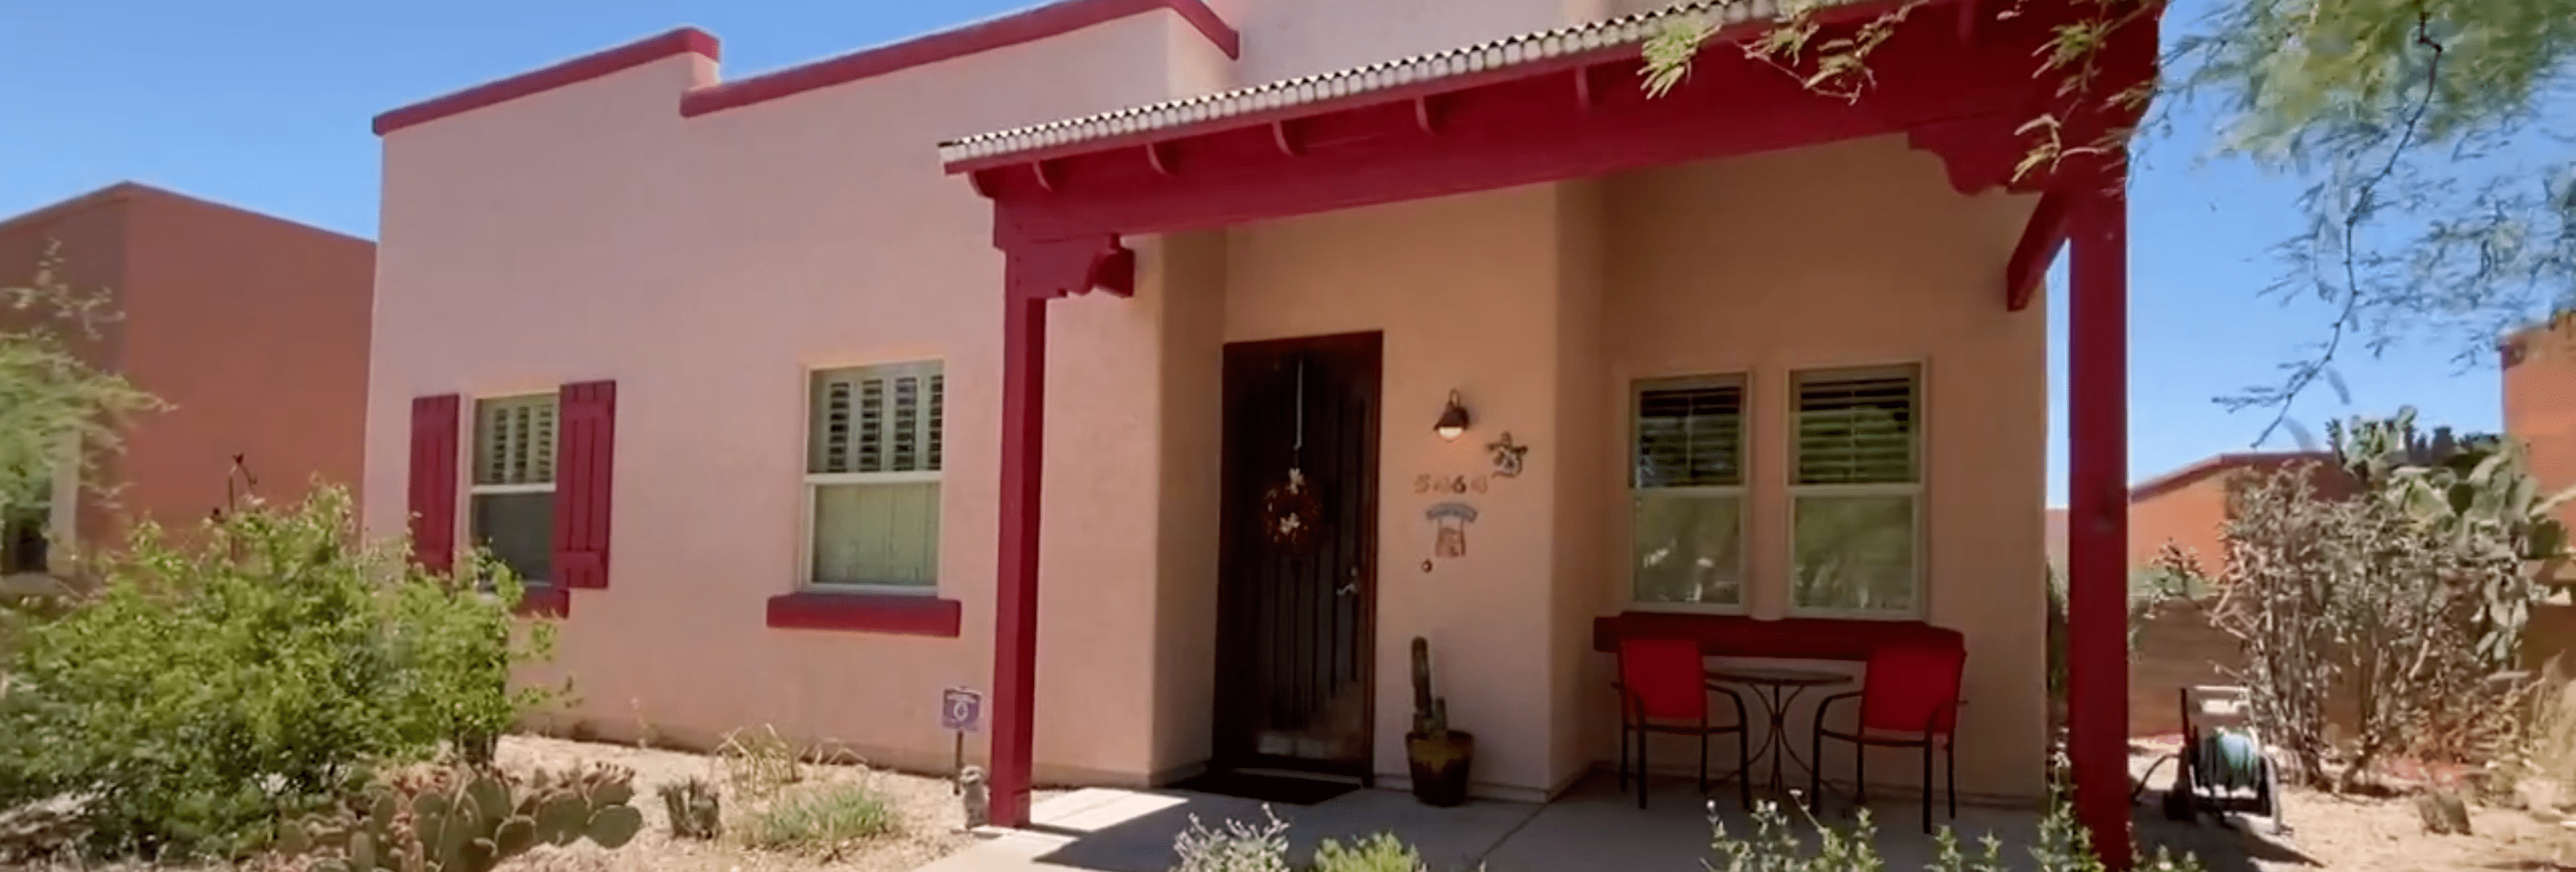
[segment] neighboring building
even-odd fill
[[[59,255],[64,276],[77,292],[104,294],[114,316],[87,330],[52,324],[90,365],[121,374],[167,407],[135,418],[116,452],[94,453],[85,475],[57,475],[48,503],[12,517],[0,537],[0,575],[35,576],[64,569],[63,556],[120,541],[126,525],[140,518],[179,528],[205,519],[243,486],[233,462],[239,456],[264,497],[293,499],[315,478],[356,488],[361,469],[374,245],[367,241],[129,181],[0,221],[0,286],[26,286],[49,248]]]
[[[1994,21],[1917,11],[1873,62],[1881,85],[1861,104],[1815,93],[1722,48],[1667,98],[1638,92],[1639,41],[1678,14],[1742,16],[1748,4],[1701,3],[1621,20],[1644,0],[1263,0],[1071,1],[745,81],[720,78],[714,37],[687,29],[381,115],[386,183],[368,434],[369,526],[412,533],[426,562],[480,542],[540,581],[533,607],[563,617],[560,651],[592,730],[701,742],[746,724],[838,740],[889,766],[945,768],[944,690],[986,688],[997,820],[1020,823],[1029,782],[1161,784],[1212,767],[1291,767],[1402,783],[1412,638],[1426,637],[1453,724],[1476,734],[1479,794],[1545,798],[1615,755],[1610,646],[1624,634],[1688,634],[1726,651],[1855,660],[1883,641],[1965,639],[1958,784],[1967,793],[2033,799],[2044,789],[2043,515],[2047,337],[2039,274],[2072,236],[2078,505],[2117,519],[2122,276],[2117,186],[2068,168],[2012,180],[2021,126],[2058,86],[2027,67],[2061,13],[2037,9]],[[2095,822],[2126,818],[2117,649],[2118,629],[2078,613],[2078,771]],[[2117,596],[2116,535],[2076,545],[2082,596]],[[2145,74],[2153,29],[2128,29],[2104,57],[2112,81]],[[2124,122],[2083,112],[2068,138]]]
[[[2231,498],[2247,482],[2295,465],[2312,464],[2311,486],[2322,496],[2332,498],[2350,494],[2353,485],[2328,451],[2283,451],[2226,453],[2215,455],[2155,477],[2133,487],[2130,495],[2129,564],[2134,572],[2148,569],[2166,545],[2178,545],[2196,558],[2202,572],[2213,575],[2222,571],[2225,554],[2223,532],[2232,515]]]
[[[2500,344],[2502,421],[2506,432],[2524,443],[2530,470],[2546,494],[2576,486],[2576,320],[2564,316],[2514,332]],[[2561,507],[2561,519],[2576,524],[2576,504]]]

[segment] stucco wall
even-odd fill
[[[1402,736],[1410,724],[1409,644],[1416,635],[1430,640],[1436,691],[1447,699],[1452,724],[1479,736],[1474,780],[1489,791],[1535,795],[1570,777],[1554,754],[1553,650],[1530,641],[1553,637],[1556,493],[1563,467],[1556,429],[1561,187],[1539,186],[1246,225],[1229,232],[1226,340],[1242,341],[1366,331],[1384,333],[1379,493],[1376,770],[1399,784],[1405,776]],[[1433,531],[1423,511],[1456,495],[1414,493],[1416,476],[1476,476],[1490,468],[1482,444],[1507,430],[1530,449],[1528,471],[1466,498],[1481,513],[1467,533],[1468,555],[1431,563]],[[1453,388],[1473,410],[1475,428],[1454,443],[1441,440],[1431,429]]]
[[[0,284],[23,285],[49,243],[58,243],[66,278],[76,293],[104,295],[114,316],[84,329],[56,321],[47,324],[93,366],[121,374],[166,406],[132,418],[117,451],[92,454],[95,466],[86,473],[75,537],[81,548],[114,546],[131,520],[150,518],[170,528],[189,528],[225,504],[234,455],[244,455],[264,497],[293,501],[316,479],[355,489],[359,482],[374,247],[372,242],[141,185],[119,184],[0,224]],[[25,326],[25,313],[7,313],[0,325]]]
[[[687,54],[388,134],[367,458],[369,481],[405,481],[411,398],[434,394],[497,395],[598,378],[619,381],[611,589],[575,592],[557,663],[577,681],[577,717],[605,737],[652,730],[668,741],[706,743],[724,729],[770,722],[792,736],[838,738],[887,765],[946,768],[949,745],[934,708],[943,687],[989,685],[998,446],[1001,262],[990,242],[990,205],[940,169],[930,144],[942,138],[1168,98],[1209,63],[1175,53],[1214,51],[1174,15],[1129,17],[1061,36],[695,118],[677,114],[679,95],[718,80],[713,63]],[[1154,588],[1161,563],[1192,559],[1124,526],[1104,537],[1101,525],[1154,515],[1162,479],[1156,391],[1134,389],[1164,369],[1159,304],[1075,299],[1054,306],[1038,747],[1041,779],[1140,780],[1153,766]],[[938,592],[964,605],[964,635],[943,639],[768,629],[764,600],[793,591],[799,563],[807,367],[941,358],[948,392]],[[398,532],[407,508],[399,484],[367,493],[370,528]]]
[[[240,455],[261,496],[274,501],[298,500],[317,480],[358,491],[361,478],[375,244],[364,240],[184,197],[147,193],[129,203],[125,374],[169,405],[131,428],[123,455],[121,506],[135,517],[153,517],[166,525],[191,525],[225,503],[234,456]]]
[[[1749,374],[1749,607],[1756,617],[1785,615],[1790,542],[1787,523],[1788,393],[1793,370],[1919,362],[1923,373],[1925,565],[1929,622],[1964,632],[1969,647],[1959,761],[1961,790],[2030,797],[2040,789],[2044,739],[2043,509],[2047,395],[2044,311],[2007,312],[1999,292],[2004,265],[2033,203],[2017,196],[1962,197],[1949,189],[1935,157],[1908,150],[1898,139],[1878,139],[1621,176],[1610,181],[1605,393],[1620,397],[1635,379],[1725,373]],[[1625,550],[1613,548],[1597,608],[1613,611],[1625,605]],[[1605,721],[1616,713],[1606,688],[1586,705]],[[1598,424],[1622,445],[1625,420],[1607,415]],[[1611,541],[1627,537],[1626,513],[1613,513]],[[1893,756],[1872,771],[1904,774]],[[1616,747],[1595,747],[1598,758],[1612,759]]]
[[[1210,5],[1247,36],[1237,69],[1242,83],[1251,84],[1310,75],[1460,47],[1486,41],[1670,5],[1662,0],[1313,0],[1210,0]]]

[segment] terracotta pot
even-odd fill
[[[1413,793],[1420,802],[1433,807],[1453,807],[1466,803],[1474,746],[1473,735],[1453,729],[1438,739],[1410,733],[1406,739]]]

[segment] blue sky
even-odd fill
[[[723,38],[729,78],[776,69],[1027,5],[1023,0],[813,0],[225,0],[9,0],[0,3],[0,28],[15,68],[0,83],[0,217],[124,180],[141,181],[365,237],[376,235],[379,148],[367,125],[378,112],[688,23]],[[2246,449],[2270,419],[2269,413],[2226,413],[2211,398],[2275,378],[2275,366],[2321,336],[2329,315],[2314,302],[2282,303],[2254,296],[2277,272],[2265,249],[2297,226],[2296,181],[2266,177],[2240,162],[2201,162],[2207,143],[2188,134],[2151,144],[2136,181],[2132,222],[2131,475],[2141,479],[2216,452]],[[2293,415],[2314,427],[2329,418],[2414,404],[2429,422],[2487,431],[2499,426],[2499,387],[2492,367],[2464,372],[2449,359],[2454,348],[2417,346],[2342,364],[2353,404],[2324,391],[2303,401]],[[2064,383],[2063,263],[2052,278],[2052,377]],[[2063,395],[2052,398],[2051,503],[2063,501]],[[2209,0],[2180,0],[2169,20],[2195,19]],[[2209,131],[2209,119],[2184,117],[2175,130]]]

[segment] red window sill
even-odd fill
[[[851,593],[803,592],[769,598],[765,622],[769,628],[842,631],[944,638],[958,638],[962,619],[962,607],[959,601],[921,596]]]
[[[529,586],[523,589],[522,598],[515,607],[515,613],[521,616],[557,619],[568,619],[571,599],[569,590],[561,586]]]

